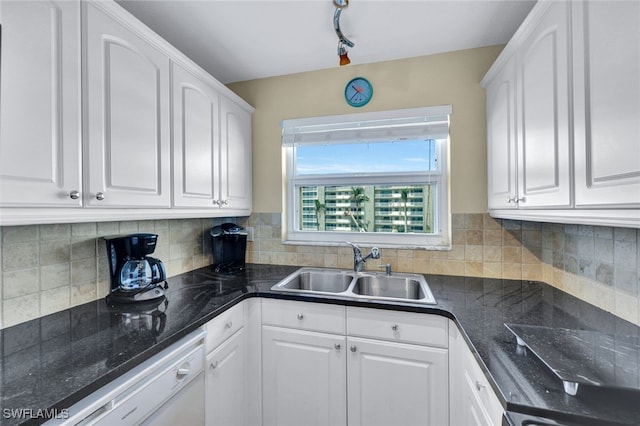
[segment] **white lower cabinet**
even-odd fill
[[[262,308],[263,316],[262,336],[263,376],[263,425],[390,425],[445,425],[449,423],[448,400],[448,354],[447,321],[444,317],[373,309],[345,307],[301,302],[280,301],[264,299]]]
[[[246,360],[245,355],[244,330],[242,328],[207,356],[206,369],[206,387],[205,391],[206,407],[206,425],[222,425],[237,426],[246,425],[246,409],[245,368]]]
[[[451,368],[449,375],[451,400],[450,401],[450,417],[452,426],[462,425],[467,426],[498,426],[502,424],[503,406],[498,398],[455,324],[450,323],[449,335],[450,341],[450,349],[449,356],[450,364],[456,368]]]
[[[246,348],[246,336],[244,324],[245,303],[241,302],[207,323],[205,378],[205,424],[221,426],[242,426],[247,425],[247,378],[246,374],[248,362]]]
[[[402,425],[448,425],[448,394],[447,389],[448,373],[447,364],[448,360],[447,349],[380,341],[349,337],[347,341],[349,352],[347,357],[348,395],[348,422],[349,426]]]
[[[263,425],[299,425],[314,426],[333,425],[337,426],[346,425],[346,407],[345,340],[344,336],[267,326],[263,326],[262,334],[263,344]]]

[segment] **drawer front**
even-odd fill
[[[448,348],[448,327],[446,318],[434,315],[382,310],[370,308],[347,307],[347,335],[353,336],[367,337],[392,341],[441,347]]]
[[[316,303],[267,299],[262,299],[262,324],[299,329],[304,330],[324,332],[344,335],[345,331],[345,308],[341,306]]]
[[[207,353],[213,350],[219,345],[241,328],[244,326],[244,303],[241,302],[221,314],[206,324],[206,349]]]

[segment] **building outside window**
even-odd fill
[[[342,244],[346,241],[392,247],[417,247],[443,249],[450,247],[450,236],[448,176],[448,130],[450,106],[446,106],[291,120],[283,120],[283,146],[286,156],[286,184],[283,241],[291,243],[314,244]]]

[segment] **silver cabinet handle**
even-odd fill
[[[76,190],[72,190],[71,192],[70,190],[69,196],[71,199],[76,200],[80,198],[80,192]]]
[[[218,366],[218,361],[217,361],[210,363],[210,368],[211,370],[215,370]]]
[[[479,392],[480,391],[484,388],[485,388],[485,385],[484,385],[478,381],[476,381],[475,386],[476,384],[476,388]]]
[[[228,329],[232,328],[232,324],[233,325],[232,321],[230,321],[225,324],[225,328]]]
[[[399,326],[396,324],[395,324],[391,326],[391,329],[395,332],[399,330]]]
[[[304,319],[304,315],[302,313],[298,313],[297,316],[298,320],[302,320]]]
[[[96,194],[96,199],[100,201],[104,200],[105,198],[105,197],[104,193],[100,192],[99,192],[97,193]]]
[[[334,347],[336,350],[340,350],[341,348],[341,344],[337,343],[335,345],[334,343]]]
[[[353,344],[350,348],[350,351],[355,353],[357,351],[357,347],[354,345]]]
[[[178,368],[176,375],[178,379],[181,379],[190,374],[190,367],[187,363],[187,366],[185,367]]]

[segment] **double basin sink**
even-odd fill
[[[304,267],[291,274],[272,287],[272,290],[305,294],[327,294],[358,299],[368,299],[401,301],[426,304],[437,304],[424,277],[418,274],[394,273],[390,274],[371,272],[359,272],[320,268],[310,268]]]

